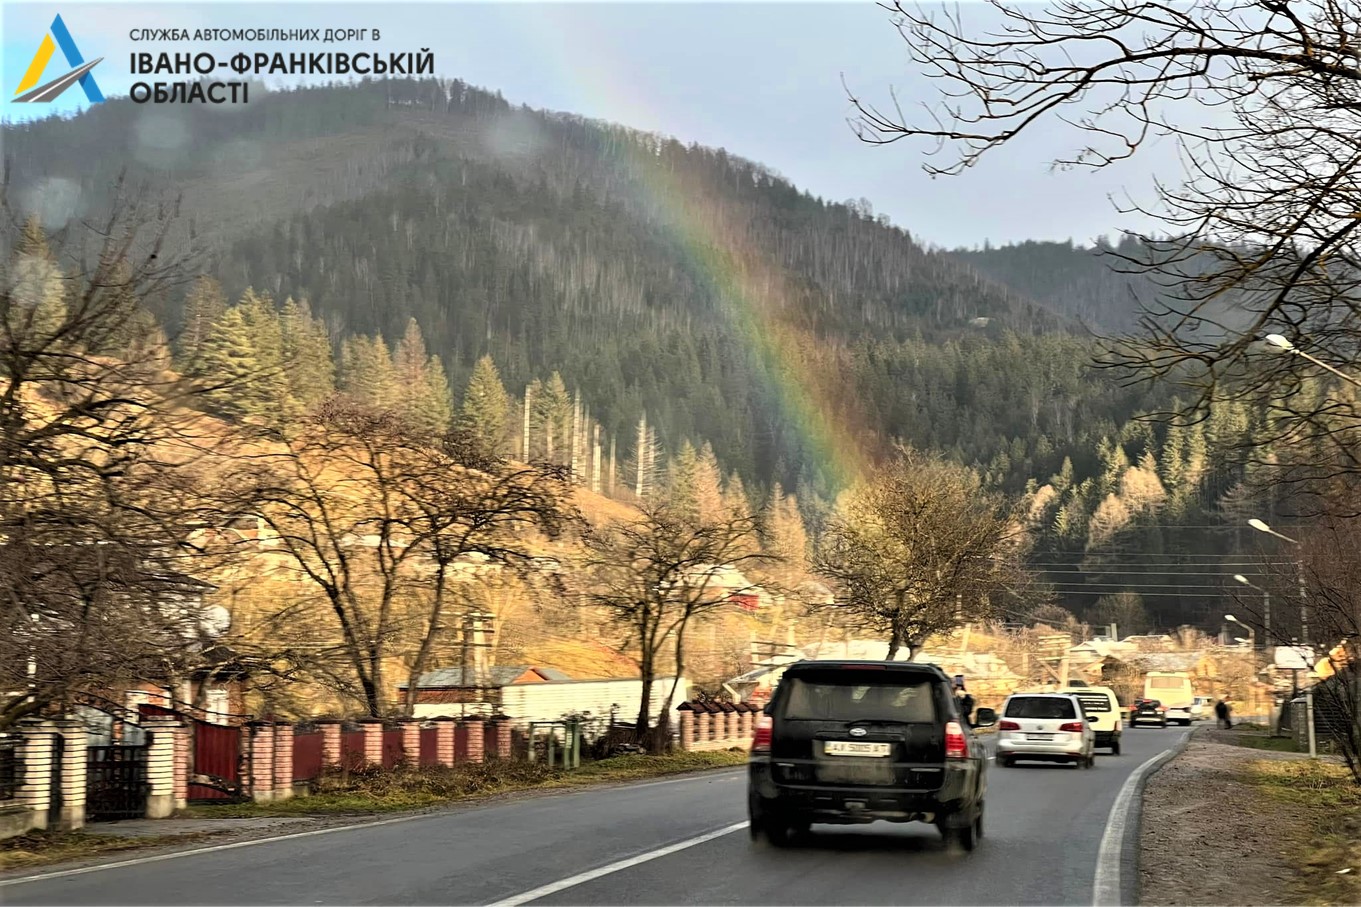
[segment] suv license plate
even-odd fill
[[[887,757],[891,755],[892,745],[888,743],[883,743],[848,741],[825,741],[824,746],[824,755],[880,757]]]

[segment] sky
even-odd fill
[[[937,88],[915,69],[887,12],[873,2],[538,2],[306,3],[38,2],[5,0],[0,16],[0,116],[13,121],[51,112],[74,113],[89,103],[77,86],[45,106],[10,102],[56,14],[60,14],[86,61],[103,56],[93,72],[104,96],[126,95],[135,80],[128,57],[135,52],[212,52],[219,60],[241,51],[433,51],[436,74],[500,92],[513,103],[576,113],[707,145],[762,163],[813,194],[835,201],[863,198],[923,242],[948,248],[1034,239],[1084,243],[1149,224],[1118,213],[1116,202],[1151,201],[1154,178],[1175,182],[1182,170],[1171,143],[1150,146],[1133,160],[1101,171],[1052,172],[1050,161],[1077,148],[1079,136],[1056,122],[960,176],[932,178],[921,170],[927,146],[905,142],[875,147],[858,141],[847,120],[853,113],[842,82],[870,101],[888,101],[891,88],[908,104],[932,101]],[[382,40],[324,44],[270,44],[132,41],[130,29],[179,28],[379,28]],[[963,4],[966,20],[985,28],[991,20],[984,4]],[[58,49],[39,85],[70,70]]]

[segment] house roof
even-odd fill
[[[567,674],[554,668],[519,665],[517,666],[499,666],[490,668],[487,686],[500,687],[511,685],[517,682],[566,682],[572,680]],[[417,683],[418,689],[431,689],[475,686],[475,678],[470,670],[466,682],[463,667],[453,667],[435,670],[421,675]]]
[[[1206,654],[1202,652],[1183,652],[1181,653],[1148,653],[1131,656],[1128,661],[1137,663],[1146,670],[1153,671],[1178,672],[1191,672],[1201,663]]]

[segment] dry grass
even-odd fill
[[[504,793],[617,783],[700,770],[746,765],[746,751],[680,753],[667,756],[625,756],[583,764],[580,769],[571,772],[537,763],[499,760],[481,764],[461,764],[451,767],[408,767],[322,776],[314,795],[272,803],[249,803],[191,807],[185,814],[197,818],[333,815],[365,815],[425,808]]]
[[[1257,761],[1247,767],[1246,778],[1273,802],[1307,810],[1307,820],[1300,834],[1287,840],[1288,855],[1299,869],[1300,877],[1297,888],[1300,903],[1315,905],[1361,905],[1361,790],[1343,766],[1309,761]]]
[[[211,837],[212,833],[175,834],[136,837],[107,835],[82,831],[66,832],[32,831],[25,834],[0,841],[0,871],[28,869],[118,852],[143,849],[168,844],[187,844]]]

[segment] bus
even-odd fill
[[[1181,672],[1150,672],[1145,675],[1144,698],[1159,700],[1166,709],[1166,717],[1169,722],[1176,722],[1184,726],[1190,726],[1193,717],[1191,709],[1195,699],[1194,692],[1189,674]]]

